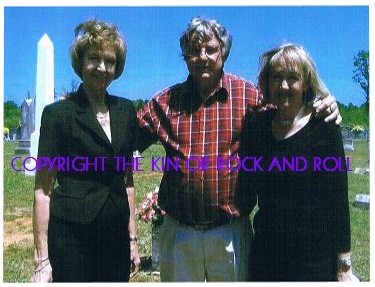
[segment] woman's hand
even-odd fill
[[[35,269],[33,275],[31,279],[31,282],[36,283],[47,283],[52,282],[52,268],[51,266],[48,258],[40,260],[38,260],[36,261],[35,266],[36,264]]]
[[[135,240],[131,240],[130,243],[130,252],[131,268],[130,277],[132,277],[136,274],[138,273],[140,264],[140,259],[138,251],[137,241]]]
[[[347,272],[337,272],[336,278],[337,276],[337,281],[342,282],[360,282],[359,278],[355,276],[352,272],[352,271],[351,267]]]
[[[337,281],[342,282],[359,282],[360,280],[353,274],[352,269],[352,264],[351,253],[349,252],[341,252],[337,254],[337,268],[336,277]]]

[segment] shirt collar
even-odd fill
[[[205,105],[209,105],[215,102],[225,102],[228,97],[230,89],[230,86],[229,81],[225,73],[223,72],[222,71],[222,75],[214,91],[210,96],[205,99],[204,103]],[[189,75],[186,81],[186,85],[183,93],[183,97],[185,98],[187,97],[191,99],[192,94],[196,93],[195,92],[194,85],[191,76]],[[194,99],[198,102],[202,103],[200,99]]]

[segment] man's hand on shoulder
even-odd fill
[[[316,109],[316,113],[318,117],[325,117],[324,120],[326,123],[334,121],[338,126],[342,122],[342,118],[338,107],[336,99],[332,96],[331,95],[327,97],[326,98],[317,100],[312,106]]]

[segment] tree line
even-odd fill
[[[359,107],[352,104],[346,105],[338,102],[340,112],[343,118],[342,126],[360,125],[364,127],[369,127],[369,123],[368,104],[364,103]],[[12,128],[16,128],[19,126],[21,117],[21,107],[18,107],[14,101],[8,101],[4,103],[4,127]],[[138,111],[149,101],[144,99],[133,100],[134,107]]]
[[[361,50],[353,58],[353,76],[352,78],[355,83],[358,83],[364,92],[365,97],[364,102],[360,107],[355,106],[352,104],[346,105],[339,102],[339,109],[343,119],[342,126],[348,126],[359,125],[365,127],[369,127],[369,51]],[[11,128],[16,128],[20,125],[21,108],[13,101],[8,101],[4,103],[4,127]],[[133,101],[134,106],[137,111],[141,109],[149,100],[144,99],[137,99]],[[67,94],[72,91],[76,90],[78,86],[78,82],[72,80],[70,89],[64,89],[62,94]],[[60,97],[55,96],[56,100]]]

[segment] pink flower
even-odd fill
[[[158,189],[157,187],[154,191],[147,193],[145,198],[137,209],[137,214],[139,218],[143,221],[147,222],[151,222],[155,225],[157,225],[161,224],[163,220],[163,216],[165,213],[160,207],[158,204]]]

